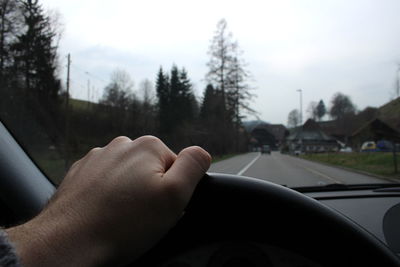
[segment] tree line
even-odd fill
[[[60,31],[57,19],[44,10],[38,0],[0,0],[0,117],[13,131],[23,144],[30,146],[45,144],[53,147],[69,161],[79,157],[91,147],[104,145],[112,138],[118,135],[124,135],[134,138],[147,134],[159,136],[176,152],[188,145],[200,145],[215,155],[238,152],[246,150],[249,137],[244,131],[241,123],[245,112],[256,112],[249,107],[249,102],[253,96],[249,84],[250,74],[242,57],[243,53],[227,28],[227,21],[221,20],[218,24],[209,48],[208,72],[205,76],[208,83],[201,97],[196,97],[187,69],[173,65],[168,71],[161,67],[155,71],[155,85],[149,79],[140,83],[140,92],[134,91],[134,84],[128,73],[119,69],[112,73],[110,81],[104,89],[103,95],[97,104],[70,99],[61,83],[58,58],[58,43],[60,39]]]
[[[7,122],[14,130],[17,135],[25,136],[26,143],[42,138],[37,127],[46,127],[48,131],[48,138],[57,143],[62,142],[61,132],[61,103],[62,89],[61,82],[58,76],[58,41],[60,36],[57,26],[57,17],[48,15],[36,0],[0,0],[0,109],[2,120]],[[36,125],[33,121],[40,121],[40,126]]]
[[[333,120],[341,121],[345,121],[349,122],[349,118],[354,117],[357,113],[357,107],[352,101],[350,97],[340,92],[336,92],[332,97],[329,110],[322,99],[318,102],[312,101],[309,104],[307,111],[310,119],[317,121],[321,121],[327,114]],[[300,111],[297,109],[293,109],[288,115],[288,127],[293,128],[299,126],[300,122]]]

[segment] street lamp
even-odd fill
[[[396,92],[394,92],[398,95],[395,97],[399,97],[400,93],[400,83],[399,78],[400,68],[400,64],[398,64],[398,68],[396,74]]]
[[[302,110],[303,112],[302,105],[302,89],[297,89],[297,92],[301,93],[300,94],[300,140],[299,138],[300,151],[303,152],[303,144],[302,140],[303,128],[303,114]]]
[[[302,101],[302,89],[297,89],[297,92],[301,93],[300,94],[300,125],[304,124],[303,123],[303,116]]]

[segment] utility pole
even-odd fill
[[[303,116],[302,99],[302,89],[297,89],[297,90],[300,94],[300,130],[301,128],[299,144],[300,144],[300,151],[303,152],[303,142],[302,138],[303,132]]]
[[[399,97],[400,93],[400,83],[399,79],[400,69],[400,64],[398,64],[398,68],[396,72],[396,97]]]
[[[68,170],[70,157],[69,152],[69,110],[69,102],[70,76],[70,71],[71,59],[70,54],[68,54],[67,59],[67,72],[66,89],[65,110],[65,142],[64,146],[65,152],[65,170]]]
[[[88,79],[87,84],[87,96],[88,98],[87,97],[88,110],[90,107],[90,79]]]

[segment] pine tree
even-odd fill
[[[323,116],[324,117],[327,112],[325,105],[322,99],[321,99],[318,104],[316,108],[316,113],[319,120],[321,120]]]
[[[188,78],[188,74],[187,72],[184,68],[180,71],[179,75],[180,87],[180,94],[179,92],[183,115],[183,121],[190,122],[194,120],[197,115],[198,111],[198,104],[193,92],[191,80]]]
[[[210,153],[220,155],[233,151],[233,132],[232,125],[227,125],[223,123],[226,119],[225,99],[223,95],[221,90],[217,90],[210,84],[208,84],[204,92],[204,95],[201,107],[200,114],[201,123],[203,130],[207,136],[207,142],[203,145]]]
[[[20,33],[22,25],[22,17],[20,5],[18,4],[17,0],[0,0],[0,79],[2,86],[4,81],[6,81],[6,69],[9,68],[12,63],[12,59],[11,46],[15,40],[18,33]]]
[[[169,109],[170,97],[169,78],[163,71],[161,66],[160,68],[157,76],[156,85],[156,90],[158,101],[158,117],[160,126],[160,130],[161,134],[164,134],[169,133],[170,127],[170,111]]]
[[[44,106],[49,107],[53,112],[58,104],[58,98],[61,88],[60,80],[56,77],[57,59],[57,46],[54,44],[56,33],[51,25],[49,17],[45,15],[43,10],[37,0],[26,0],[21,1],[22,7],[23,21],[26,31],[17,36],[17,41],[13,46],[14,54],[15,70],[19,73],[24,83],[25,90],[28,97],[32,97],[37,100]]]

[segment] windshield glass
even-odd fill
[[[396,151],[400,150],[400,36],[399,1],[245,1],[116,1],[0,0],[0,118],[47,176],[58,185],[72,163],[86,154],[91,148],[104,146],[116,136],[124,135],[133,139],[148,134],[157,136],[176,152],[189,145],[200,145],[214,157],[210,171],[249,176],[292,187],[321,186],[332,184],[361,184],[397,182],[400,177]]]

